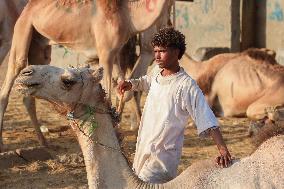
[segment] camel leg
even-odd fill
[[[111,88],[112,78],[113,64],[115,60],[114,56],[110,56],[112,55],[108,52],[102,52],[100,55],[99,60],[99,64],[104,67],[104,72],[103,85],[105,90],[107,94],[107,98],[110,104],[111,102]]]
[[[29,60],[29,64],[35,65],[40,64],[49,64],[51,59],[51,46],[45,43],[40,43],[41,39],[41,37],[38,33],[34,32],[33,37],[34,35],[34,39],[37,38],[37,40],[32,40],[31,43],[29,50],[29,56],[28,54]],[[40,124],[37,118],[36,111],[36,109],[35,98],[28,96],[30,97],[24,97],[23,101],[31,120],[38,138],[40,144],[47,147],[47,143],[40,129]]]
[[[248,107],[246,112],[247,116],[248,117],[252,119],[262,119],[266,117],[267,115],[267,113],[265,109],[268,107],[274,107],[279,105],[283,105],[284,103],[283,97],[284,89],[282,89],[278,87],[278,89],[276,88],[269,90],[266,91],[264,96],[263,96],[253,103]]]
[[[12,22],[13,23],[9,23],[9,19],[5,19],[5,18],[1,21],[0,19],[0,65],[1,65],[7,55],[9,50],[10,50],[11,46],[11,40],[13,31],[11,26],[14,26],[15,22],[14,18]]]
[[[9,60],[8,65],[6,76],[1,89],[0,96],[0,151],[3,151],[4,148],[2,136],[3,124],[4,113],[7,107],[9,95],[15,79],[21,70],[25,67],[27,63],[28,51],[31,39],[32,33],[32,25],[28,18],[27,20],[25,16],[19,18],[15,26],[13,39],[12,42],[12,46],[10,52]]]
[[[26,96],[28,97],[24,97],[23,100],[25,106],[29,115],[33,125],[35,129],[35,131],[39,140],[40,144],[44,146],[47,146],[47,143],[40,129],[40,125],[37,118],[36,113],[36,111],[35,98],[30,96]]]
[[[132,109],[134,110],[135,114],[132,113],[131,116],[131,128],[129,128],[133,131],[137,131],[139,128],[139,126],[141,119],[142,112],[140,106],[140,101],[141,93],[139,92],[134,92],[134,93],[133,97],[130,102],[131,102]]]
[[[8,54],[10,47],[11,46],[7,44],[6,46],[4,43],[4,45],[0,47],[0,66],[3,64],[6,59],[9,59],[7,57],[9,56],[9,52]],[[1,38],[0,40],[0,46],[1,44]]]

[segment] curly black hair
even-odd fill
[[[178,59],[179,58],[180,59],[183,55],[186,49],[185,38],[185,36],[180,32],[176,30],[172,27],[168,27],[160,29],[158,33],[156,33],[152,39],[151,44],[153,47],[157,46],[175,48],[173,49],[178,49],[180,50]]]

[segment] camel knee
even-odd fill
[[[21,59],[19,59],[15,61],[15,69],[14,70],[17,76],[19,73],[19,72],[27,66],[27,59],[25,58]]]
[[[10,60],[9,59],[8,65],[8,69],[7,71],[5,81],[6,79],[9,83],[9,81],[13,81],[18,74],[19,74],[21,70],[25,68],[27,64],[27,58],[21,58],[23,59]],[[11,54],[10,57],[14,55],[12,54]]]
[[[257,120],[265,118],[268,115],[265,113],[265,109],[263,108],[252,107],[248,107],[247,111],[246,112],[247,117],[251,119]]]

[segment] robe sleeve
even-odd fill
[[[148,92],[150,88],[151,84],[151,76],[146,75],[144,76],[143,76],[137,79],[130,79],[129,81],[131,82],[132,86],[131,90],[136,91],[141,91]]]
[[[201,137],[207,137],[209,133],[209,130],[212,129],[218,128],[218,122],[213,112],[209,106],[201,90],[195,82],[193,80],[192,85],[187,85],[187,86],[183,92],[182,103],[183,109],[184,109],[188,112],[195,123],[195,124],[197,128],[198,135]]]

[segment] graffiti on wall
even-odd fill
[[[201,2],[202,11],[205,15],[206,14],[213,8],[213,0],[201,0],[200,4]]]
[[[273,3],[271,3],[271,2],[267,4],[268,10],[268,19],[275,21],[281,22],[284,21],[283,9],[282,8],[281,4],[278,0]]]
[[[176,7],[175,15],[176,13],[176,27],[180,29],[189,29],[190,26],[189,21],[189,11],[187,6],[182,5],[178,7]]]
[[[146,0],[146,10],[149,12],[153,12],[157,4],[157,0]]]
[[[175,12],[176,20],[176,27],[179,29],[184,30],[188,30],[195,29],[197,28],[191,28],[194,26],[201,30],[208,32],[221,32],[225,30],[225,27],[223,23],[221,23],[217,20],[212,17],[211,18],[212,18],[210,22],[208,22],[208,16],[210,17],[210,15],[205,15],[204,16],[203,6],[199,6],[201,5],[200,3],[198,7],[200,11],[201,12],[195,11],[197,12],[191,12],[189,4],[178,4],[180,5],[176,6]],[[201,1],[198,3],[204,2],[206,1]]]

